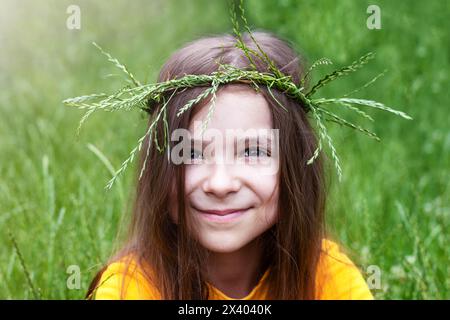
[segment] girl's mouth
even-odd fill
[[[250,208],[238,209],[216,210],[202,210],[195,208],[196,211],[199,212],[200,216],[208,220],[218,222],[227,222],[235,220],[242,216],[252,208],[253,207],[248,207]]]

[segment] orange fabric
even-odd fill
[[[316,284],[317,298],[327,300],[352,299],[374,299],[359,270],[345,254],[341,252],[337,244],[328,240],[323,240],[323,252],[318,265],[316,280]],[[130,267],[126,275],[124,271],[126,263],[122,261],[118,261],[109,265],[102,275],[95,293],[95,299],[148,299],[157,300],[161,299],[158,290],[149,283],[141,272],[137,269],[135,264],[132,261]],[[266,300],[267,293],[270,289],[265,281],[270,271],[270,267],[260,279],[258,283],[248,295],[240,300]],[[210,290],[210,295],[209,300],[238,300],[229,297],[215,287],[208,283]]]

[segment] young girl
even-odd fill
[[[225,135],[227,130],[262,130],[279,129],[278,156],[272,158],[272,151],[259,146],[251,149],[246,143],[243,149],[236,148],[234,156],[245,161],[231,164],[222,162],[219,150],[214,150],[213,163],[207,163],[203,148],[209,144],[203,141],[199,149],[191,149],[191,163],[176,164],[152,144],[147,155],[148,138],[142,149],[140,168],[147,156],[148,165],[137,183],[136,195],[128,238],[124,246],[97,275],[91,285],[87,296],[96,299],[355,299],[373,299],[372,295],[360,272],[335,242],[326,238],[324,223],[326,186],[322,157],[317,158],[310,166],[306,164],[316,149],[318,141],[302,106],[279,91],[262,87],[257,92],[250,84],[234,83],[220,87],[214,101],[214,109],[207,128]],[[241,49],[235,47],[236,37],[229,35],[221,35],[193,41],[172,55],[160,72],[158,82],[178,78],[186,74],[210,74],[218,69],[217,61],[240,68],[247,68],[250,62]],[[208,117],[212,97],[199,103],[177,118],[177,110],[203,92],[206,87],[191,87],[174,95],[167,110],[169,132],[184,128],[195,135],[199,123]],[[298,85],[304,74],[299,57],[288,43],[267,32],[253,32],[253,36],[279,69]],[[274,172],[264,173],[260,164],[250,164],[248,159],[268,158],[278,168]],[[257,58],[253,60],[259,72],[267,72],[267,65]],[[257,50],[248,33],[242,36],[247,47]],[[150,123],[162,105],[151,105]],[[234,141],[223,142],[225,149],[234,147]],[[164,136],[163,127],[157,127],[158,137]],[[177,144],[171,140],[171,149]],[[280,108],[280,102],[287,110]]]

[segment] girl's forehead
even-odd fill
[[[213,129],[225,132],[225,130],[271,129],[273,127],[272,120],[272,116],[269,105],[262,94],[256,92],[250,87],[246,89],[230,87],[225,87],[217,93],[215,101],[211,101],[200,109],[192,118],[188,129],[192,132],[201,131],[203,121],[208,121],[207,129]]]

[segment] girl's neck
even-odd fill
[[[265,270],[263,262],[263,247],[260,240],[256,239],[237,251],[230,253],[224,253],[210,252],[208,260],[209,283],[231,298],[240,299],[248,295],[257,284]]]

